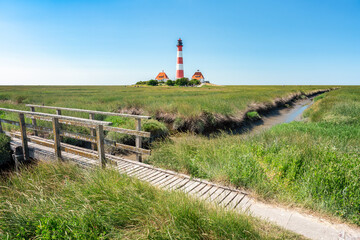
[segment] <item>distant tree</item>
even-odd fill
[[[147,84],[148,85],[153,86],[157,86],[158,85],[158,81],[153,79],[152,79],[148,81]]]
[[[135,84],[137,85],[146,85],[147,83],[147,81],[140,81]]]
[[[193,80],[190,80],[189,84],[193,86],[196,85],[200,85],[201,82],[200,81],[196,79],[191,79]]]
[[[187,78],[180,78],[175,81],[175,85],[181,86],[185,86],[189,85],[189,79]]]
[[[168,81],[167,79],[166,85],[170,86],[174,86],[175,85],[175,81],[173,81],[169,79]]]

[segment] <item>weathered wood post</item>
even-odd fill
[[[96,135],[96,129],[90,128],[91,136],[95,137]],[[93,113],[89,113],[89,119],[94,120],[95,120],[95,114]],[[91,143],[91,148],[92,150],[96,150],[96,146],[97,147],[95,143]]]
[[[35,118],[33,117],[31,118],[32,122],[32,124],[35,128],[37,125],[37,123]],[[35,112],[35,107],[30,107],[31,111],[31,112]],[[38,136],[38,134],[37,130],[34,130],[34,135],[37,136]]]
[[[53,124],[54,143],[55,156],[59,159],[57,160],[61,160],[61,147],[60,142],[61,144],[60,137],[60,127],[58,118],[54,117],[52,122]]]
[[[0,120],[0,133],[3,133],[2,122]]]
[[[104,148],[104,134],[103,125],[98,124],[96,128],[97,144],[98,154],[100,163],[103,169],[104,168],[106,167],[105,151]]]
[[[58,115],[62,115],[61,110],[62,109],[56,109],[56,114]],[[60,142],[64,139],[60,136],[60,138],[59,136]],[[59,124],[59,132],[61,128],[61,124]]]
[[[136,136],[136,148],[141,148],[142,146],[142,137],[138,136]],[[141,131],[141,120],[142,119],[138,118],[136,120],[136,129],[137,131]],[[136,153],[136,159],[137,161],[142,162],[142,154],[140,153]]]
[[[29,159],[29,151],[27,138],[26,129],[24,114],[23,113],[19,113],[19,120],[21,136],[22,143],[22,147],[23,151],[24,161],[28,161]]]

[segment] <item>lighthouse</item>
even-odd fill
[[[176,79],[182,78],[184,77],[183,62],[182,50],[183,44],[181,38],[179,38],[177,46],[177,57],[176,74]]]

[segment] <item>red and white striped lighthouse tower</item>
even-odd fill
[[[177,46],[177,58],[176,75],[176,79],[183,78],[184,76],[183,63],[182,48],[183,46],[181,38],[179,38]]]

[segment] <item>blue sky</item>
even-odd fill
[[[153,78],[163,69],[173,80],[176,69],[176,40],[181,36],[184,44],[183,52],[185,77],[190,77],[198,68],[202,71],[206,79],[217,84],[295,84],[299,85],[318,84],[360,84],[360,1],[356,0],[296,0],[286,1],[268,0],[206,1],[176,0],[160,1],[156,0],[102,1],[53,0],[36,1],[0,0],[0,84],[89,84],[106,84],[123,85]]]

